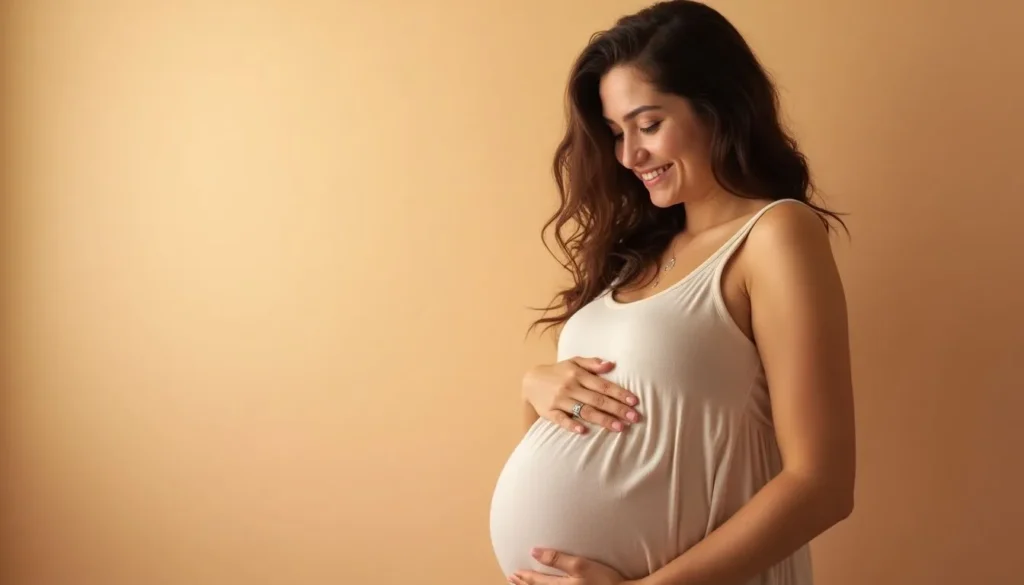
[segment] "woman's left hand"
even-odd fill
[[[535,549],[532,553],[535,558],[544,565],[563,571],[568,576],[557,576],[540,573],[533,571],[517,571],[509,577],[509,583],[516,585],[635,585],[634,581],[628,581],[615,570],[598,562],[548,549]]]

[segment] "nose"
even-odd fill
[[[632,142],[627,136],[622,137],[620,161],[623,166],[631,170],[644,162],[648,154],[646,150],[641,146]]]

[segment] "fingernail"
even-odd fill
[[[627,417],[630,421],[634,421],[634,422],[638,420],[638,416],[636,412],[631,411],[627,413]]]
[[[626,400],[627,404],[631,406],[633,406],[637,404],[637,398],[636,398],[632,396],[628,396]]]
[[[531,550],[531,555],[536,558],[540,557],[543,551],[539,548],[534,548],[532,549]]]
[[[618,421],[614,421],[612,424],[613,429],[617,431],[622,431],[623,427],[622,423]]]
[[[582,433],[584,430],[584,428],[582,426],[578,425],[573,429],[578,433]]]

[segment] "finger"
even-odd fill
[[[622,421],[611,415],[586,403],[592,400],[595,394],[591,392],[587,393],[579,392],[579,397],[567,397],[559,400],[556,406],[563,411],[568,412],[572,412],[577,403],[582,403],[583,405],[579,412],[578,417],[583,420],[600,426],[612,431],[619,432],[625,430],[626,426]]]
[[[544,565],[561,570],[568,575],[578,577],[582,575],[586,568],[586,559],[564,553],[551,549],[536,548],[531,551],[532,556]]]
[[[593,373],[606,373],[615,368],[615,363],[595,357],[580,357],[578,356],[570,360],[579,366]]]
[[[609,397],[621,404],[630,406],[634,406],[639,403],[639,397],[622,387],[596,375],[583,371],[577,377],[577,381],[584,387]]]
[[[586,432],[586,428],[567,413],[561,410],[552,410],[549,416],[550,419],[561,427],[567,430],[575,433],[582,434]]]
[[[581,384],[573,390],[569,390],[569,398],[583,403],[589,405],[598,410],[606,413],[628,424],[632,424],[640,421],[640,415],[637,410],[591,388]]]
[[[585,405],[580,413],[580,417],[591,422],[594,422],[612,430],[624,430],[623,424],[628,425],[639,422],[641,418],[639,412],[598,391],[576,382],[569,389],[562,399],[558,401],[557,406],[568,412],[572,412],[572,408],[578,402]]]

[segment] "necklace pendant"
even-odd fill
[[[676,257],[672,256],[661,269],[657,274],[656,272],[656,277],[653,282],[652,287],[656,287],[660,283],[661,275],[662,273],[666,273],[675,266],[675,258]]]

